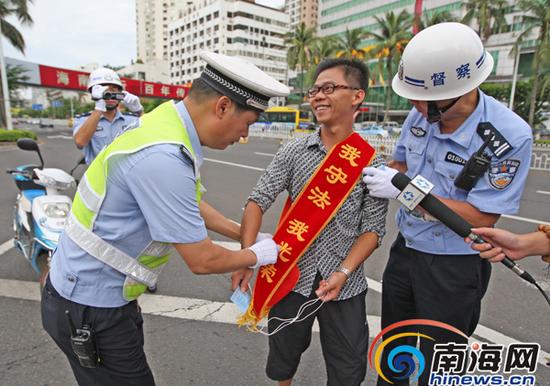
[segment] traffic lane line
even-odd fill
[[[0,255],[4,254],[12,248],[14,247],[14,240],[12,239],[9,240],[1,244],[0,245]]]
[[[220,323],[235,325],[240,313],[234,303],[224,302],[218,302],[201,299],[161,295],[142,294],[139,303],[143,314],[198,321]],[[23,281],[8,279],[0,279],[0,297],[4,297],[39,302],[41,297],[39,284],[35,282]],[[522,343],[515,339],[483,325],[478,325],[469,342],[481,340],[506,346],[512,343]],[[380,316],[368,315],[369,336],[374,339],[380,332]],[[550,353],[541,349],[538,362],[546,366]],[[316,321],[312,331],[320,332]],[[265,326],[265,320],[259,326]]]

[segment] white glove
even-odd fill
[[[97,110],[102,112],[106,112],[106,104],[104,99],[102,99],[104,92],[109,88],[106,86],[98,85],[94,85],[91,90],[91,94],[92,100],[96,101],[95,106],[95,110]]]
[[[383,165],[377,168],[373,167],[367,167],[362,170],[364,175],[363,180],[367,186],[369,193],[372,197],[383,198],[388,198],[395,199],[400,192],[391,182],[393,177],[398,171],[392,168],[386,167]]]
[[[128,92],[124,91],[123,90],[124,95],[125,95],[123,100],[122,101],[124,104],[128,109],[130,111],[135,113],[140,111],[144,109],[143,108],[138,97]]]
[[[101,99],[97,101],[96,100],[95,106],[95,110],[97,110],[101,112],[105,112],[107,111],[106,107],[106,103],[105,100]]]
[[[263,240],[270,239],[274,238],[272,237],[274,236],[268,233],[265,233],[259,232],[255,241],[255,243],[257,243]]]
[[[91,90],[91,94],[92,100],[97,101],[102,99],[104,93],[108,88],[107,86],[103,86],[98,84],[96,85],[94,85]]]
[[[279,248],[275,242],[271,239],[265,239],[258,242],[249,247],[250,250],[253,251],[257,258],[256,264],[248,267],[254,269],[260,266],[262,266],[276,263],[278,255]]]

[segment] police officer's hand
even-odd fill
[[[240,287],[242,292],[246,292],[248,289],[249,283],[253,276],[255,270],[248,268],[243,269],[239,270],[232,273],[231,277],[232,287],[231,285],[232,292],[238,287]]]
[[[367,186],[369,193],[372,197],[393,199],[397,197],[400,192],[391,182],[393,177],[398,171],[383,165],[379,167],[367,167],[363,169],[363,180]]]
[[[123,101],[122,99],[123,104],[127,107],[129,111],[136,113],[143,110],[143,108],[138,97],[126,91],[123,91],[124,95],[125,95]]]
[[[321,280],[319,284],[319,288],[315,291],[318,298],[325,302],[333,300],[337,298],[347,280],[347,276],[341,272],[333,272],[327,280]]]
[[[274,264],[277,260],[278,253],[279,249],[278,245],[271,239],[265,239],[254,244],[248,248],[253,251],[257,258],[256,264],[255,265],[248,267],[252,269],[265,265]]]
[[[94,85],[91,90],[91,94],[92,100],[96,101],[95,106],[95,110],[102,111],[100,112],[105,112],[106,110],[106,103],[104,99],[102,99],[104,92],[109,88],[106,86],[98,85]]]

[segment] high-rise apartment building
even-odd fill
[[[279,81],[287,83],[286,49],[284,45],[284,35],[288,31],[289,17],[285,12],[268,7],[256,4],[251,0],[195,0],[180,9],[169,24],[169,51],[170,71],[172,82],[177,84],[189,82],[198,77],[204,65],[199,56],[201,50],[209,50],[223,54],[241,57],[253,63],[258,67]]]
[[[285,9],[288,13],[290,17],[290,28],[291,30],[295,29],[298,24],[303,23],[309,28],[316,28],[318,20],[318,2],[324,0],[286,0]]]
[[[168,60],[169,53],[168,52],[168,25],[170,20],[177,11],[192,1],[186,0],[136,0],[136,17],[137,39],[137,59],[147,63],[160,60]]]

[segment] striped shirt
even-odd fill
[[[311,294],[314,280],[318,271],[325,280],[329,277],[347,256],[356,239],[365,232],[377,233],[379,246],[385,233],[385,220],[387,212],[388,200],[371,197],[367,192],[365,185],[361,180],[354,188],[342,206],[299,260],[300,278],[293,291],[307,297]],[[292,140],[279,150],[248,198],[259,206],[264,214],[282,191],[286,191],[294,201],[328,153],[321,140],[319,131],[308,136]],[[359,294],[368,289],[362,264],[351,275],[336,300],[343,300]],[[375,156],[370,165],[377,166],[385,161],[379,156]]]

